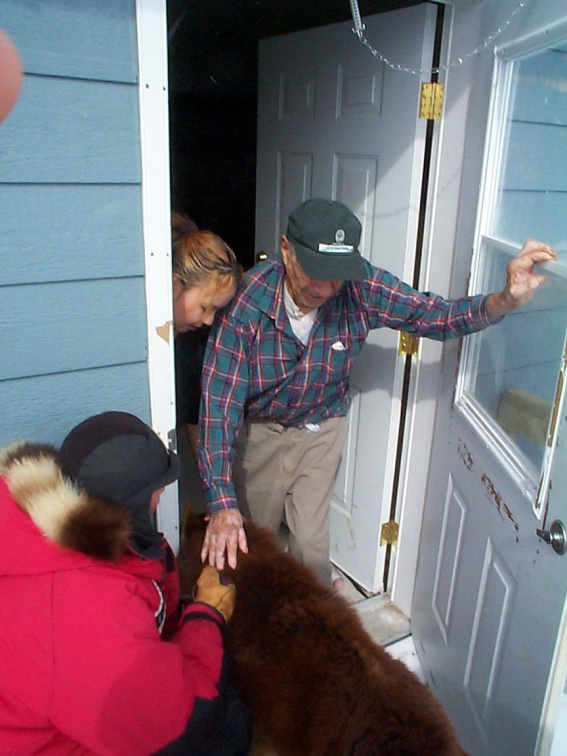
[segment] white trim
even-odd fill
[[[498,57],[504,61],[518,58],[551,46],[558,42],[564,43],[567,36],[567,20],[563,18],[547,25],[510,43],[495,48],[495,52]]]
[[[175,447],[175,440],[169,436],[175,425],[175,393],[173,345],[171,256],[168,93],[166,0],[136,0],[137,35],[138,39],[140,130],[142,177],[142,198],[148,338],[148,371],[152,426],[168,446]],[[173,484],[163,493],[158,511],[158,528],[164,532],[173,548],[177,551],[179,540],[179,521],[177,485]]]
[[[553,756],[560,753],[559,747],[561,743],[554,744],[554,738],[558,723],[560,702],[565,700],[567,675],[567,602],[564,606],[563,615],[553,660],[550,670],[550,675],[540,723],[540,728],[535,753],[539,756]]]
[[[442,375],[443,346],[441,342],[422,339],[419,344],[418,358],[414,358],[410,379],[402,464],[399,481],[397,519],[400,525],[397,550],[391,562],[389,584],[386,588],[392,600],[405,615],[411,618],[421,534],[421,529],[434,435],[438,393]],[[459,85],[449,88],[449,76],[460,79],[465,72],[442,69],[439,80],[445,84],[447,98],[441,120],[434,127],[420,279],[418,288],[448,295],[453,247],[454,228],[459,205],[455,200],[456,192],[448,192],[445,182],[452,182],[462,161],[463,142],[466,123],[466,109],[453,101],[466,88]],[[441,62],[448,61],[454,44],[455,25],[453,8],[449,4],[445,9],[445,14],[441,53]],[[467,44],[471,33],[471,25],[466,22],[463,27]]]
[[[434,427],[435,402],[420,401],[421,392],[427,394],[431,390],[427,375],[429,365],[428,346],[423,338],[418,345],[418,352],[413,361],[408,391],[403,445],[396,508],[396,519],[399,523],[398,544],[391,557],[387,590],[395,604],[406,616],[410,618],[416,575],[425,495]],[[426,219],[424,232],[419,289],[428,277],[432,252],[430,243],[431,225],[435,204],[436,184],[439,172],[439,152],[444,116],[432,134],[427,204],[425,210]],[[447,56],[451,24],[448,15],[443,22],[441,59]],[[428,9],[428,18],[433,27],[433,36],[435,36],[437,21],[437,9],[431,4]],[[427,59],[422,59],[422,67],[426,72],[431,66],[434,43],[431,48],[427,49]],[[421,75],[422,82],[430,81],[431,77],[428,73]],[[408,271],[405,281],[412,281],[413,271]],[[423,176],[420,174],[418,192],[420,193]],[[418,148],[424,153],[425,146],[422,142]],[[421,202],[418,195],[416,206]],[[443,82],[443,74],[438,79]],[[438,343],[433,350],[440,348]]]

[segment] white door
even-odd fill
[[[413,73],[397,71],[377,59],[358,41],[349,22],[264,40],[260,45],[256,249],[270,255],[277,249],[291,209],[309,197],[327,197],[343,201],[363,221],[362,254],[372,262],[411,282],[414,276],[420,194],[423,169],[426,121],[418,117],[421,81],[430,79]],[[331,559],[370,593],[382,589],[385,547],[380,547],[380,524],[389,520],[401,406],[401,390],[405,359],[398,357],[398,334],[387,330],[372,333],[351,377],[353,403],[349,414],[350,428],[331,508]],[[432,4],[425,4],[364,19],[366,38],[387,60],[417,71],[431,69],[437,9]]]
[[[529,236],[550,242],[560,253],[558,262],[543,266],[547,279],[530,304],[511,314],[501,323],[463,342],[455,400],[447,416],[438,422],[423,530],[412,616],[412,629],[426,677],[449,711],[467,750],[474,756],[533,756],[537,751],[549,682],[562,625],[567,591],[567,554],[557,552],[536,534],[567,523],[567,424],[564,406],[567,321],[567,145],[567,23],[527,36],[499,51],[494,76],[494,87],[472,273],[472,291],[497,291],[503,286],[506,264]]]

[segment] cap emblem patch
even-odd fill
[[[319,243],[318,248],[319,253],[332,254],[351,254],[354,252],[354,248],[352,245],[348,245],[336,243],[330,244]]]

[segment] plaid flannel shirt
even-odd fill
[[[278,258],[254,267],[247,275],[244,285],[226,310],[218,314],[211,332],[203,365],[199,458],[205,493],[211,513],[237,507],[232,477],[233,443],[245,417],[277,422],[285,426],[299,426],[346,414],[349,407],[349,375],[354,360],[362,348],[371,329],[386,327],[437,340],[462,336],[482,329],[489,325],[484,295],[448,300],[431,293],[418,292],[388,272],[365,262],[367,277],[363,280],[345,282],[336,296],[319,308],[307,345],[303,345],[293,333],[284,305],[283,290],[285,272],[282,260]]]

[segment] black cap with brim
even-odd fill
[[[163,556],[164,544],[162,536],[155,528],[150,506],[153,493],[178,480],[181,465],[178,456],[173,452],[168,450],[152,428],[135,416],[128,413],[110,411],[87,418],[70,432],[61,445],[59,459],[62,472],[90,495],[114,503],[127,512],[131,527],[129,545],[144,558],[159,558]]]
[[[137,499],[142,492],[153,492],[174,482],[180,475],[180,460],[174,452],[167,450],[160,438],[152,429],[137,417],[123,412],[106,412],[87,419],[74,428],[63,442],[60,451],[61,470],[89,493],[126,506],[130,500]]]
[[[300,205],[290,214],[287,232],[288,239],[294,246],[299,263],[308,276],[320,280],[363,280],[366,276],[366,270],[363,259],[358,251],[362,229],[360,221],[343,203],[324,199],[310,199]]]

